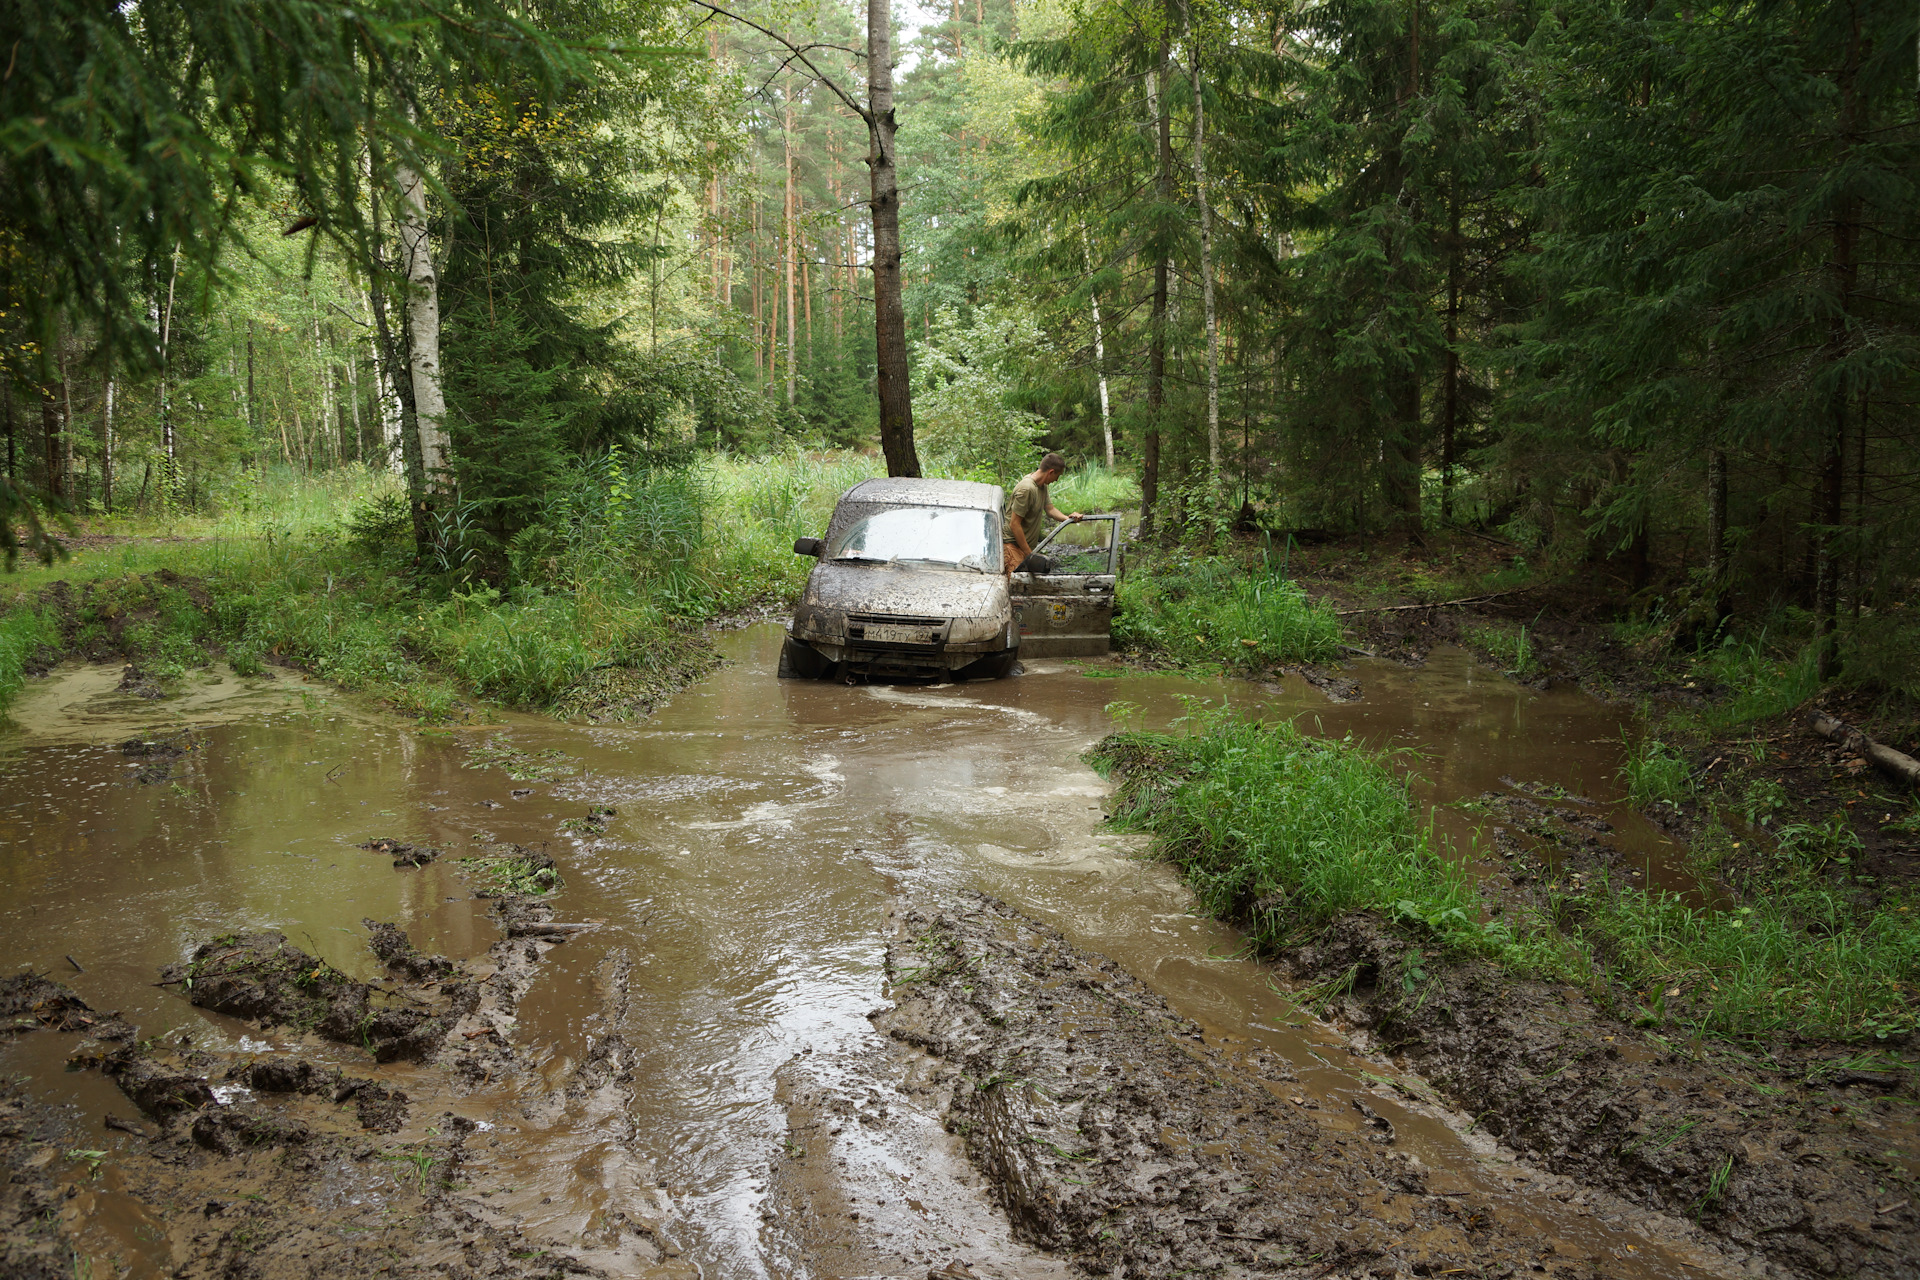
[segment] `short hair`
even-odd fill
[[[1062,455],[1056,452],[1048,452],[1041,461],[1039,470],[1050,471],[1063,474],[1068,470],[1068,464]]]

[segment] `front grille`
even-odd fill
[[[849,624],[884,624],[935,627],[944,626],[946,618],[877,613],[850,612],[846,615]]]
[[[944,618],[904,615],[850,612],[847,616],[847,636],[850,647],[872,651],[889,651],[902,653],[935,654],[944,648],[948,623]]]

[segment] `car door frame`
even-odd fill
[[[1120,566],[1122,518],[1118,513],[1100,513],[1083,517],[1082,523],[1101,521],[1110,525],[1106,571],[1090,573],[1012,573],[1009,584],[1023,658],[1104,656],[1111,651],[1111,627]],[[1071,523],[1063,523],[1053,528],[1033,551],[1041,555]]]

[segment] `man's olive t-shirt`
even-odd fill
[[[1016,484],[1008,503],[1002,539],[1005,543],[1017,545],[1012,525],[1012,518],[1019,517],[1028,549],[1034,549],[1045,535],[1048,521],[1047,510],[1050,504],[1047,491],[1028,475]]]

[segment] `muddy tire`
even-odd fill
[[[788,636],[783,641],[778,662],[777,675],[779,679],[822,679],[830,673],[831,664],[809,646]]]
[[[962,679],[1002,679],[1011,675],[1018,661],[1018,647],[986,656],[958,670],[955,674]]]

